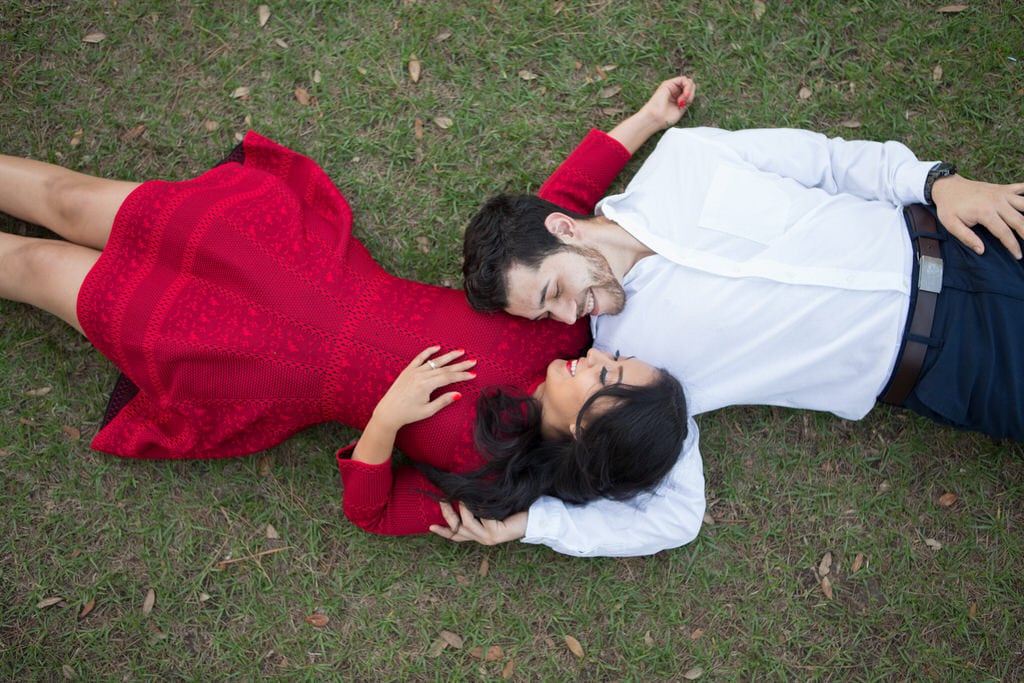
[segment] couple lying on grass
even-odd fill
[[[51,229],[67,242],[0,233],[0,295],[50,311],[78,329],[123,372],[92,447],[121,457],[214,459],[264,450],[314,424],[333,420],[364,430],[357,443],[338,452],[346,515],[366,530],[388,534],[436,532],[454,539],[492,543],[519,538],[578,555],[636,555],[682,545],[697,536],[705,499],[694,413],[723,405],[711,381],[692,382],[680,364],[692,361],[681,338],[643,353],[612,324],[605,335],[600,320],[628,317],[645,267],[695,271],[695,264],[666,258],[655,234],[646,241],[620,228],[639,218],[609,198],[602,216],[586,218],[631,154],[654,132],[675,124],[694,95],[693,82],[682,76],[662,83],[645,106],[606,135],[593,130],[544,185],[536,198],[499,198],[488,204],[467,231],[467,289],[477,307],[505,311],[475,312],[463,292],[403,280],[385,273],[351,234],[352,214],[343,196],[316,163],[252,132],[222,164],[190,181],[135,183],[94,178],[40,162],[0,157],[0,211]],[[804,144],[855,168],[832,173],[831,180],[855,178],[858,193],[870,195],[861,165],[899,163],[898,187],[885,197],[856,197],[852,188],[807,178],[804,189],[822,204],[840,201],[899,206],[934,197],[943,222],[944,203],[973,226],[973,207],[942,199],[955,186],[896,143],[842,143],[799,131],[779,131],[778,151]],[[865,360],[879,396],[897,366],[915,287],[881,281],[888,305],[874,324],[889,331],[890,357]],[[774,139],[743,141],[741,133],[695,129],[696,139],[733,155],[730,179],[746,178],[767,153]],[[1012,205],[1019,219],[1021,187],[974,184]],[[723,252],[706,259],[725,268],[744,262],[758,269],[758,246],[741,257]],[[911,236],[890,263],[908,279],[913,266]],[[672,195],[655,206],[684,215],[701,202]],[[538,233],[534,256],[520,255],[519,226]],[[665,156],[678,156],[665,137],[637,178]],[[775,228],[736,238],[771,249]],[[791,404],[768,395],[763,402],[842,411],[801,396]],[[744,283],[767,278],[740,270],[711,275]],[[786,199],[797,217],[814,213],[797,192]],[[392,466],[394,447],[409,457],[410,465]],[[669,326],[677,323],[646,311],[649,323]],[[654,166],[655,181],[673,170]],[[714,251],[704,243],[694,253]]]

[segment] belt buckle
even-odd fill
[[[932,256],[923,255],[919,257],[919,270],[918,287],[919,291],[931,292],[936,294],[941,292],[943,273],[943,259]]]

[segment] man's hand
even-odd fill
[[[432,525],[430,531],[449,540],[457,542],[474,541],[483,545],[491,546],[523,538],[526,531],[528,512],[522,512],[514,514],[504,520],[478,519],[464,504],[460,503],[458,513],[449,503],[441,502],[441,510],[448,526]]]
[[[971,228],[976,225],[982,225],[1000,241],[1015,258],[1022,259],[1022,252],[1018,237],[1024,238],[1024,183],[1001,185],[971,180],[957,175],[936,180],[932,188],[932,198],[935,203],[939,219],[944,226],[967,247],[980,254],[984,251],[983,241]]]

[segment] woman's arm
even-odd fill
[[[677,123],[694,96],[696,87],[691,79],[681,76],[662,82],[644,106],[606,134],[595,129],[590,131],[576,148],[545,182],[538,191],[538,196],[576,213],[590,213],[635,151],[653,134]]]
[[[433,346],[418,354],[399,375],[376,407],[358,442],[351,448],[341,449],[337,457],[345,489],[343,507],[347,516],[360,527],[380,534],[424,533],[440,514],[428,515],[424,512],[424,503],[437,510],[437,502],[427,494],[438,492],[418,471],[408,467],[392,472],[391,456],[398,430],[408,424],[430,417],[462,396],[457,392],[446,392],[431,400],[431,394],[442,387],[476,377],[469,369],[475,365],[475,360],[454,361],[464,354],[460,349],[431,358],[441,347]]]

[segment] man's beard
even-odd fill
[[[624,289],[615,276],[606,258],[596,249],[589,247],[574,247],[573,249],[585,258],[588,268],[588,278],[595,297],[595,306],[599,306],[597,295],[599,291],[605,293],[607,298],[604,309],[599,308],[599,314],[615,315],[623,310],[626,299]],[[585,306],[586,299],[578,305]]]

